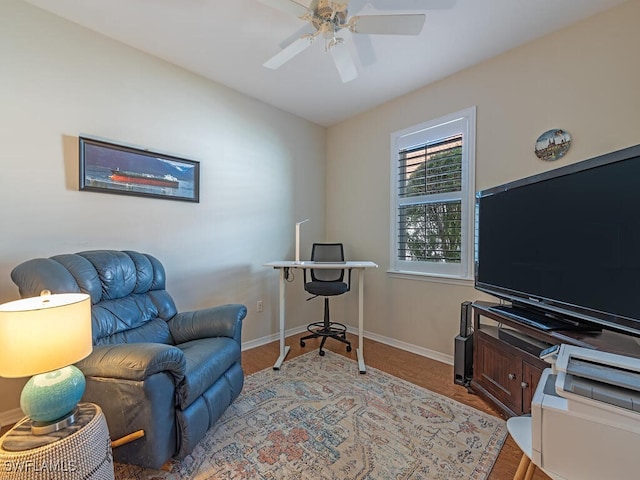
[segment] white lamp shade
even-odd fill
[[[23,377],[51,371],[70,365],[84,358],[92,352],[91,318],[91,305],[89,295],[77,293],[46,295],[18,300],[0,305],[0,377]]]

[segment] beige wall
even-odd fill
[[[10,269],[24,259],[95,248],[135,249],[155,254],[167,267],[169,288],[181,310],[232,301],[247,303],[250,311],[242,336],[245,343],[277,333],[277,295],[274,272],[260,266],[268,260],[293,257],[293,221],[311,217],[302,230],[303,253],[318,238],[344,241],[350,258],[375,260],[381,268],[366,273],[365,327],[370,333],[432,354],[451,355],[461,301],[480,297],[471,286],[392,278],[386,272],[389,265],[389,133],[477,104],[477,190],[640,142],[640,67],[635,50],[640,41],[640,2],[633,0],[617,9],[510,52],[326,130],[14,0],[0,1],[0,205],[0,303],[19,296],[9,277]],[[197,204],[77,191],[77,137],[84,133],[201,161],[201,202]],[[532,152],[536,137],[549,128],[565,128],[575,139],[568,156],[555,164],[540,162]],[[288,286],[288,320],[293,328],[308,322],[310,308],[320,312],[321,302],[305,302],[300,281]],[[0,380],[0,414],[16,407],[21,380]],[[355,319],[355,293],[335,299],[332,316]],[[265,300],[265,313],[255,313],[256,300]]]
[[[640,64],[638,60],[640,1],[633,0],[616,9],[516,49],[329,128],[327,136],[327,231],[330,238],[344,241],[350,256],[377,261],[381,269],[368,272],[365,287],[365,318],[368,331],[425,349],[452,355],[461,301],[482,298],[470,285],[454,285],[436,282],[393,278],[388,274],[390,234],[390,133],[475,105],[477,109],[476,190],[482,189],[618,149],[640,143]],[[532,152],[537,136],[551,128],[563,128],[571,133],[574,143],[565,158],[554,163],[542,162]]]
[[[246,303],[250,312],[244,324],[243,341],[255,340],[277,333],[277,272],[261,266],[268,261],[293,257],[294,221],[303,218],[313,219],[302,231],[302,247],[308,253],[311,239],[325,236],[324,183],[326,129],[271,107],[58,18],[17,0],[0,1],[0,206],[0,303],[18,298],[18,293],[8,274],[16,264],[30,258],[97,248],[131,249],[155,254],[165,265],[169,289],[181,311],[226,302]],[[78,166],[77,137],[83,133],[201,161],[201,199],[199,204],[78,191]],[[0,380],[0,414],[18,406],[18,396],[23,380]],[[291,312],[321,308],[306,302],[291,288]],[[266,311],[256,314],[256,301],[262,298]]]

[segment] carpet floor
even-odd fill
[[[145,480],[167,479],[184,480],[226,479],[291,480],[486,479],[507,436],[506,423],[500,419],[370,367],[365,375],[359,374],[357,362],[327,350],[324,358],[313,352],[286,361],[278,372],[270,368],[246,377],[244,389],[239,397],[187,458],[175,463],[169,472],[115,464],[116,480],[134,479]]]

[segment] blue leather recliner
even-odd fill
[[[238,395],[243,387],[244,377],[241,365],[241,326],[247,311],[245,305],[231,304],[190,312],[178,313],[174,302],[165,288],[165,271],[161,263],[151,255],[130,251],[97,250],[29,260],[14,268],[11,275],[22,297],[38,296],[43,289],[56,293],[82,292],[91,295],[92,317],[93,353],[76,365],[85,373],[87,389],[81,401],[97,403],[104,411],[112,440],[142,429],[144,437],[114,449],[114,460],[157,469],[171,459],[187,456]]]

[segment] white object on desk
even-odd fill
[[[363,374],[366,373],[366,367],[364,362],[363,343],[363,303],[364,281],[364,270],[367,268],[377,268],[378,265],[370,261],[351,261],[331,263],[307,261],[277,261],[264,264],[264,266],[279,269],[279,308],[280,338],[280,355],[272,368],[278,371],[291,348],[285,344],[285,273],[289,268],[310,269],[329,269],[358,270],[358,347],[356,351],[359,367],[359,372]]]
[[[552,477],[583,480],[609,478],[637,478],[637,457],[640,440],[640,413],[637,402],[639,385],[640,359],[562,344],[556,361],[557,376],[549,369],[545,369],[532,400],[531,436],[532,447],[531,460]]]
[[[530,417],[516,417],[508,420],[507,425],[509,432],[527,457],[537,466],[553,479],[580,480],[611,478],[635,478],[637,474],[637,446],[640,440],[640,359],[575,346],[561,345],[554,369],[545,369],[536,389],[531,406],[532,413]],[[526,465],[525,457],[520,465]]]

